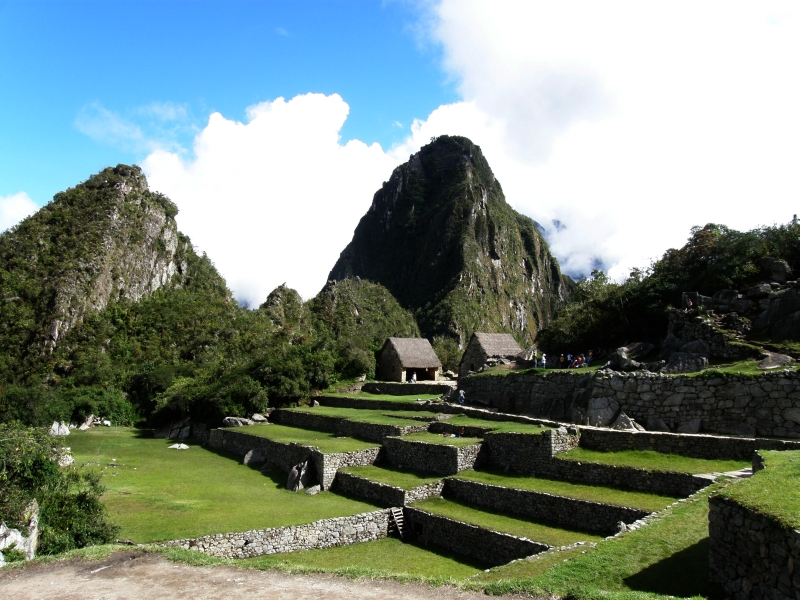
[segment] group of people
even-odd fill
[[[594,352],[590,350],[586,355],[584,354],[574,355],[570,353],[562,354],[556,359],[556,365],[550,365],[550,368],[577,368],[590,366],[589,365],[595,359]],[[535,361],[537,367],[546,369],[548,367],[546,354],[542,354],[541,358]]]
[[[450,437],[459,438],[466,437],[465,432],[465,428],[461,427],[460,431],[456,433],[450,433],[446,431],[442,432],[443,437]]]

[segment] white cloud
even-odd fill
[[[546,226],[557,218],[568,226],[560,233],[551,228],[551,246],[567,271],[586,273],[599,258],[616,278],[684,242],[692,225],[718,221],[740,229],[790,220],[800,194],[797,166],[800,162],[800,79],[800,21],[794,3],[676,2],[659,4],[636,2],[531,2],[444,0],[432,9],[427,32],[442,44],[446,71],[457,81],[464,101],[437,109],[426,120],[414,122],[412,137],[397,150],[407,153],[437,134],[464,134],[481,145],[510,202]]]
[[[35,212],[40,208],[25,192],[20,192],[9,196],[0,196],[0,232],[4,232]]]
[[[258,306],[270,291],[284,282],[298,290],[305,299],[318,293],[337,257],[351,239],[355,225],[371,204],[372,196],[398,163],[376,144],[369,146],[357,140],[342,144],[338,135],[350,109],[339,95],[306,94],[286,101],[282,98],[248,107],[246,123],[230,120],[218,113],[211,114],[207,125],[195,138],[193,159],[185,159],[178,153],[160,150],[151,153],[142,164],[153,190],[161,191],[177,203],[180,212],[177,218],[181,230],[191,236],[193,243],[210,256],[239,299]]]

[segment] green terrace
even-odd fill
[[[369,400],[381,400],[397,402],[415,403],[419,400],[438,400],[442,396],[438,394],[423,394],[405,395],[375,394],[364,392],[356,392],[352,393],[344,392],[325,392],[323,396],[342,398],[360,399]]]
[[[545,426],[526,423],[521,423],[510,421],[497,421],[481,419],[464,415],[458,415],[444,421],[444,423],[458,427],[466,426],[488,428],[493,432],[538,434],[553,428]]]
[[[482,442],[481,438],[467,437],[446,437],[440,434],[436,434],[428,432],[420,432],[402,436],[402,440],[422,442],[460,447],[477,444]]]
[[[593,373],[602,367],[608,360],[595,360],[593,364],[587,367],[573,368],[549,368],[545,369],[536,367],[526,368],[515,368],[514,365],[498,365],[490,367],[483,371],[469,376],[473,377],[488,376],[503,376],[513,374],[530,374],[543,375],[555,372],[561,372],[579,375],[589,372]]]
[[[319,407],[299,407],[285,410],[345,419],[353,421],[396,426],[419,425],[424,424],[423,420],[431,422],[434,418],[434,413],[422,411],[395,411],[371,409],[341,408],[337,407],[317,406]]]
[[[594,542],[599,541],[603,536],[558,527],[543,523],[510,516],[481,507],[475,507],[467,503],[438,497],[430,497],[414,503],[410,506],[427,512],[484,528],[525,538],[542,543],[554,546],[565,546],[581,541]]]
[[[377,465],[369,465],[365,466],[351,467],[340,469],[340,472],[349,473],[379,483],[408,490],[424,485],[436,482],[442,479],[442,477],[430,475],[431,474],[405,469],[400,469],[387,465],[375,466]]]
[[[726,488],[720,494],[760,514],[767,515],[786,527],[800,530],[800,451],[762,451],[765,461],[765,469],[759,471],[751,478]]]
[[[314,446],[324,453],[342,453],[363,450],[378,447],[378,443],[362,441],[351,437],[337,437],[334,433],[277,424],[265,424],[236,429],[237,433],[242,433],[260,436],[280,443],[295,443],[308,446]]]
[[[654,471],[663,471],[696,474],[721,473],[739,470],[751,466],[750,461],[738,460],[716,460],[695,458],[674,454],[670,454],[647,450],[643,451],[633,450],[610,452],[595,451],[583,448],[576,448],[566,452],[558,454],[556,458],[582,462],[636,468]]]
[[[539,492],[581,500],[603,503],[655,512],[663,509],[676,501],[676,498],[650,493],[622,490],[606,486],[581,484],[558,480],[505,473],[495,470],[467,470],[451,477],[502,487]]]
[[[101,428],[83,432],[75,431],[68,438],[78,468],[99,471],[106,490],[103,499],[112,522],[122,527],[120,537],[140,543],[200,536],[209,534],[294,525],[333,517],[344,516],[375,510],[375,505],[347,498],[331,492],[311,496],[285,491],[286,475],[282,473],[262,474],[256,469],[241,464],[241,458],[191,444],[188,450],[167,449],[174,441],[153,438],[149,430]]]

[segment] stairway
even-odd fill
[[[404,516],[402,508],[394,507],[390,509],[391,516],[390,523],[390,528],[393,523],[395,529],[399,535],[402,541],[404,540],[407,534],[406,527],[404,521]]]

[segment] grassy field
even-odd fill
[[[360,409],[319,406],[317,407],[304,407],[292,409],[287,409],[297,412],[301,412],[345,419],[353,421],[399,426],[414,425],[423,425],[424,421],[411,419],[410,417],[423,417],[428,420],[433,420],[434,414],[430,412],[408,411],[395,411],[368,409]]]
[[[499,486],[524,490],[529,490],[584,500],[604,503],[646,510],[650,512],[658,511],[675,502],[676,498],[643,492],[627,491],[604,486],[580,484],[556,480],[504,473],[497,471],[480,471],[469,470],[461,472],[453,477]]]
[[[496,595],[515,593],[543,597],[559,596],[580,599],[606,598],[616,600],[673,596],[678,597],[703,596],[709,598],[722,598],[720,589],[709,582],[708,553],[708,493],[719,489],[720,484],[715,484],[700,494],[666,511],[663,518],[641,529],[598,543],[595,548],[579,549],[562,554],[554,553],[542,557],[543,563],[533,560],[524,560],[494,569],[471,580],[471,586],[484,587],[487,594]]]
[[[632,467],[650,470],[698,474],[734,471],[751,466],[750,461],[728,460],[711,460],[687,457],[675,454],[668,454],[651,451],[635,451],[603,452],[581,448],[576,448],[567,452],[558,454],[556,458],[583,462]]]
[[[441,398],[441,394],[415,394],[405,395],[375,394],[364,392],[351,393],[341,392],[327,392],[323,395],[334,397],[373,400],[383,400],[399,402],[415,403],[418,400],[437,400]]]
[[[174,442],[150,437],[150,431],[127,429],[95,429],[84,432],[74,432],[67,438],[78,466],[99,471],[107,489],[103,499],[108,508],[111,520],[122,527],[121,537],[139,543],[198,536],[207,534],[292,525],[375,510],[375,505],[349,499],[331,492],[310,496],[284,490],[286,475],[272,472],[268,477],[253,468],[242,465],[240,459],[192,445],[185,451],[166,449]]]
[[[418,441],[443,445],[457,446],[458,447],[476,444],[482,442],[481,438],[462,437],[464,438],[446,437],[442,436],[444,435],[425,432],[412,433],[414,434],[405,435],[402,439],[410,441]]]
[[[410,489],[438,481],[443,478],[439,476],[433,476],[428,473],[425,473],[392,467],[387,465],[385,466],[365,465],[367,466],[350,467],[339,470],[342,472],[346,472],[381,483],[404,489]]]
[[[336,437],[334,433],[277,424],[269,424],[267,425],[258,425],[242,428],[240,432],[264,437],[277,442],[289,443],[293,442],[303,445],[314,446],[324,453],[339,453],[356,451],[379,446],[379,444],[372,442],[367,442],[348,437]]]
[[[800,530],[800,451],[770,451],[763,452],[766,468],[758,472],[751,478],[737,485],[728,487],[721,494],[758,513],[768,515],[787,527]]]
[[[456,520],[472,524],[496,531],[502,532],[555,546],[569,545],[579,541],[599,541],[603,537],[596,535],[562,528],[510,516],[480,507],[474,507],[468,504],[438,497],[431,497],[412,504],[413,507]]]
[[[539,434],[551,428],[534,424],[520,423],[509,421],[494,421],[475,418],[464,415],[459,415],[442,422],[458,427],[463,426],[467,426],[491,428],[493,432],[511,432],[520,433]]]

